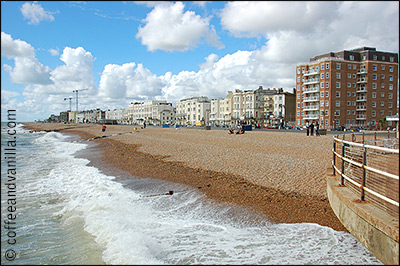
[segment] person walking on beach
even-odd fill
[[[316,136],[320,136],[319,131],[319,123],[317,120],[315,127],[316,131],[315,129]]]
[[[310,133],[312,137],[314,133],[314,126],[313,122],[311,122],[310,127]]]
[[[105,132],[106,131],[106,127],[104,123],[102,127],[102,132]]]
[[[309,123],[307,120],[306,125],[306,133],[308,137],[309,135]]]

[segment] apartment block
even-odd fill
[[[314,122],[319,121],[321,128],[332,129],[340,126],[348,128],[353,127],[370,128],[375,126],[379,120],[397,113],[398,83],[398,53],[378,51],[374,48],[368,47],[363,47],[355,49],[318,55],[310,59],[309,63],[296,65],[296,86],[297,90],[296,105],[296,125],[303,125],[307,122]]]
[[[176,103],[176,124],[181,125],[196,125],[196,123],[208,124],[211,108],[211,101],[205,96],[198,97],[194,97],[182,99]]]

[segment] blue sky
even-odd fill
[[[319,54],[364,46],[375,47],[379,50],[398,53],[399,41],[399,1],[314,2],[210,1],[180,2],[154,1],[136,2],[114,1],[39,1],[35,2],[13,1],[1,1],[1,92],[2,122],[8,109],[17,109],[17,119],[23,122],[46,118],[69,108],[69,102],[63,98],[75,96],[73,90],[82,90],[79,95],[79,110],[98,108],[103,110],[127,108],[130,102],[157,99],[166,100],[174,104],[182,98],[196,96],[207,96],[211,98],[221,98],[227,96],[227,91],[237,89],[252,90],[261,85],[265,88],[282,88],[290,92],[295,86],[295,68],[297,64],[308,62],[309,58]]]

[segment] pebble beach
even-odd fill
[[[137,177],[159,179],[189,185],[197,189],[212,200],[243,206],[265,215],[269,221],[276,223],[316,223],[323,226],[327,226],[339,231],[347,231],[337,218],[330,207],[326,192],[326,174],[331,173],[332,143],[332,136],[328,135],[318,136],[306,136],[305,132],[295,132],[249,131],[242,135],[229,135],[227,130],[206,130],[202,128],[170,128],[130,126],[108,125],[105,132],[101,132],[102,125],[76,125],[41,123],[24,123],[25,128],[40,131],[44,130],[79,135],[82,141],[90,140],[97,143],[102,153],[100,160],[126,171]]]

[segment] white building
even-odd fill
[[[113,120],[117,121],[118,124],[125,124],[124,117],[125,119],[125,114],[129,112],[128,111],[127,109],[115,109],[113,110],[107,110],[105,115],[105,119],[108,120]]]
[[[226,125],[231,123],[233,100],[232,102],[233,94],[231,91],[228,91],[228,96],[224,99],[212,99],[211,102],[210,118],[209,119],[210,123],[216,125]]]
[[[200,97],[193,97],[180,100],[176,105],[176,123],[180,125],[196,125],[196,123],[209,124],[209,118],[211,107],[211,101],[205,95]]]
[[[128,110],[128,115],[133,123],[138,124],[142,124],[146,121],[151,124],[166,124],[164,123],[175,124],[175,113],[173,108],[172,103],[168,103],[164,100],[150,100],[152,101],[130,103]]]

